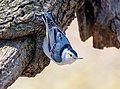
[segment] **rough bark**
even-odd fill
[[[79,7],[77,6],[80,6],[82,2],[82,0],[52,0],[50,3],[49,0],[0,0],[0,89],[5,89],[13,83],[19,76],[23,76],[32,77],[39,73],[49,64],[49,60],[43,52],[42,50],[42,46],[43,40],[45,36],[45,27],[42,20],[41,21],[40,13],[41,11],[45,11],[49,9],[54,15],[55,16],[55,20],[58,25],[65,30],[70,24],[75,17],[75,9]]]
[[[76,10],[78,22],[79,28],[80,36],[82,40],[82,41],[86,41],[88,38],[92,36],[93,38],[93,47],[97,48],[102,49],[105,47],[113,47],[120,48],[120,1],[118,0],[85,0],[83,5]]]
[[[0,89],[5,89],[10,85],[16,80],[18,76],[20,76],[26,66],[32,58],[35,50],[34,49],[34,44],[33,39],[25,37],[21,38],[13,40],[2,40],[0,43]]]

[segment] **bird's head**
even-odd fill
[[[70,64],[77,60],[77,59],[81,59],[83,58],[78,58],[78,56],[76,52],[72,49],[71,49],[65,48],[67,49],[64,49],[61,56],[62,56],[62,62],[65,64]]]

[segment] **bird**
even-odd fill
[[[68,39],[65,34],[59,26],[55,23],[53,14],[49,11],[45,12],[42,12],[41,16],[46,28],[46,35],[44,39],[43,46],[42,45],[44,53],[46,54],[48,58],[49,58],[59,65],[63,65],[70,64],[77,60],[77,59],[81,59],[83,58],[78,58],[77,52],[73,49]]]

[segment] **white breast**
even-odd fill
[[[49,49],[48,46],[48,40],[46,36],[44,39],[43,46],[43,50],[46,55],[51,59],[52,59],[50,55]]]

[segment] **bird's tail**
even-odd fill
[[[51,12],[42,12],[42,14],[41,15],[44,22],[46,26],[46,31],[47,31],[51,28],[56,25],[54,21],[54,18]]]

